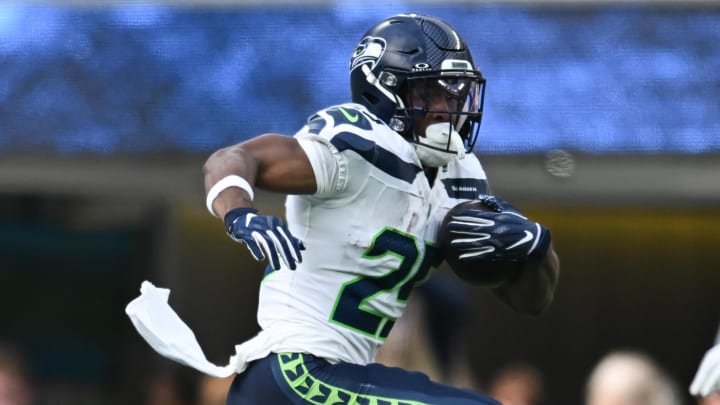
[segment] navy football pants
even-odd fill
[[[501,405],[489,397],[467,390],[455,388],[433,382],[424,374],[375,364],[365,366],[343,363],[333,365],[312,355],[295,353],[270,354],[264,359],[253,361],[246,371],[236,376],[231,386],[227,401],[227,405],[270,405],[299,404],[338,405],[342,404],[379,405],[418,405],[422,404],[445,405]]]

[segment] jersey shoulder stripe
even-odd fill
[[[307,124],[299,134],[302,138],[303,133],[313,135],[321,138],[332,145],[340,153],[352,151],[362,159],[388,175],[407,183],[412,184],[422,169],[412,147],[395,132],[361,105],[352,103],[347,103],[322,109],[309,118]]]
[[[401,159],[394,153],[378,145],[374,142],[370,140],[353,133],[347,132],[342,132],[335,135],[330,142],[341,152],[348,150],[354,151],[356,153],[368,162],[389,175],[409,183],[413,182],[418,173],[422,171],[421,167]]]

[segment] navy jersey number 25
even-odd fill
[[[391,254],[400,260],[399,266],[386,274],[379,277],[361,276],[344,284],[339,293],[330,319],[334,322],[357,332],[383,340],[387,337],[394,324],[395,319],[368,308],[366,304],[380,293],[397,291],[397,301],[405,302],[416,283],[426,280],[429,276],[432,269],[437,267],[441,263],[442,258],[437,247],[424,242],[424,249],[419,246],[415,237],[392,228],[385,228],[374,237],[370,246],[364,253],[364,257],[370,259],[379,259]]]

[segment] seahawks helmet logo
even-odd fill
[[[362,39],[355,49],[352,55],[350,69],[351,71],[361,65],[369,63],[371,64],[370,69],[374,69],[378,62],[382,57],[385,51],[387,45],[385,39],[377,37],[368,36]]]

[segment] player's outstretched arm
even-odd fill
[[[208,210],[223,220],[228,235],[237,242],[246,245],[255,259],[260,261],[267,258],[274,269],[279,269],[281,262],[293,270],[302,259],[300,251],[304,249],[302,242],[293,236],[279,217],[258,214],[252,203],[255,187],[273,191],[297,194],[315,192],[316,185],[312,167],[305,153],[296,140],[290,137],[276,134],[267,134],[248,141],[216,151],[208,159],[203,167]]]

